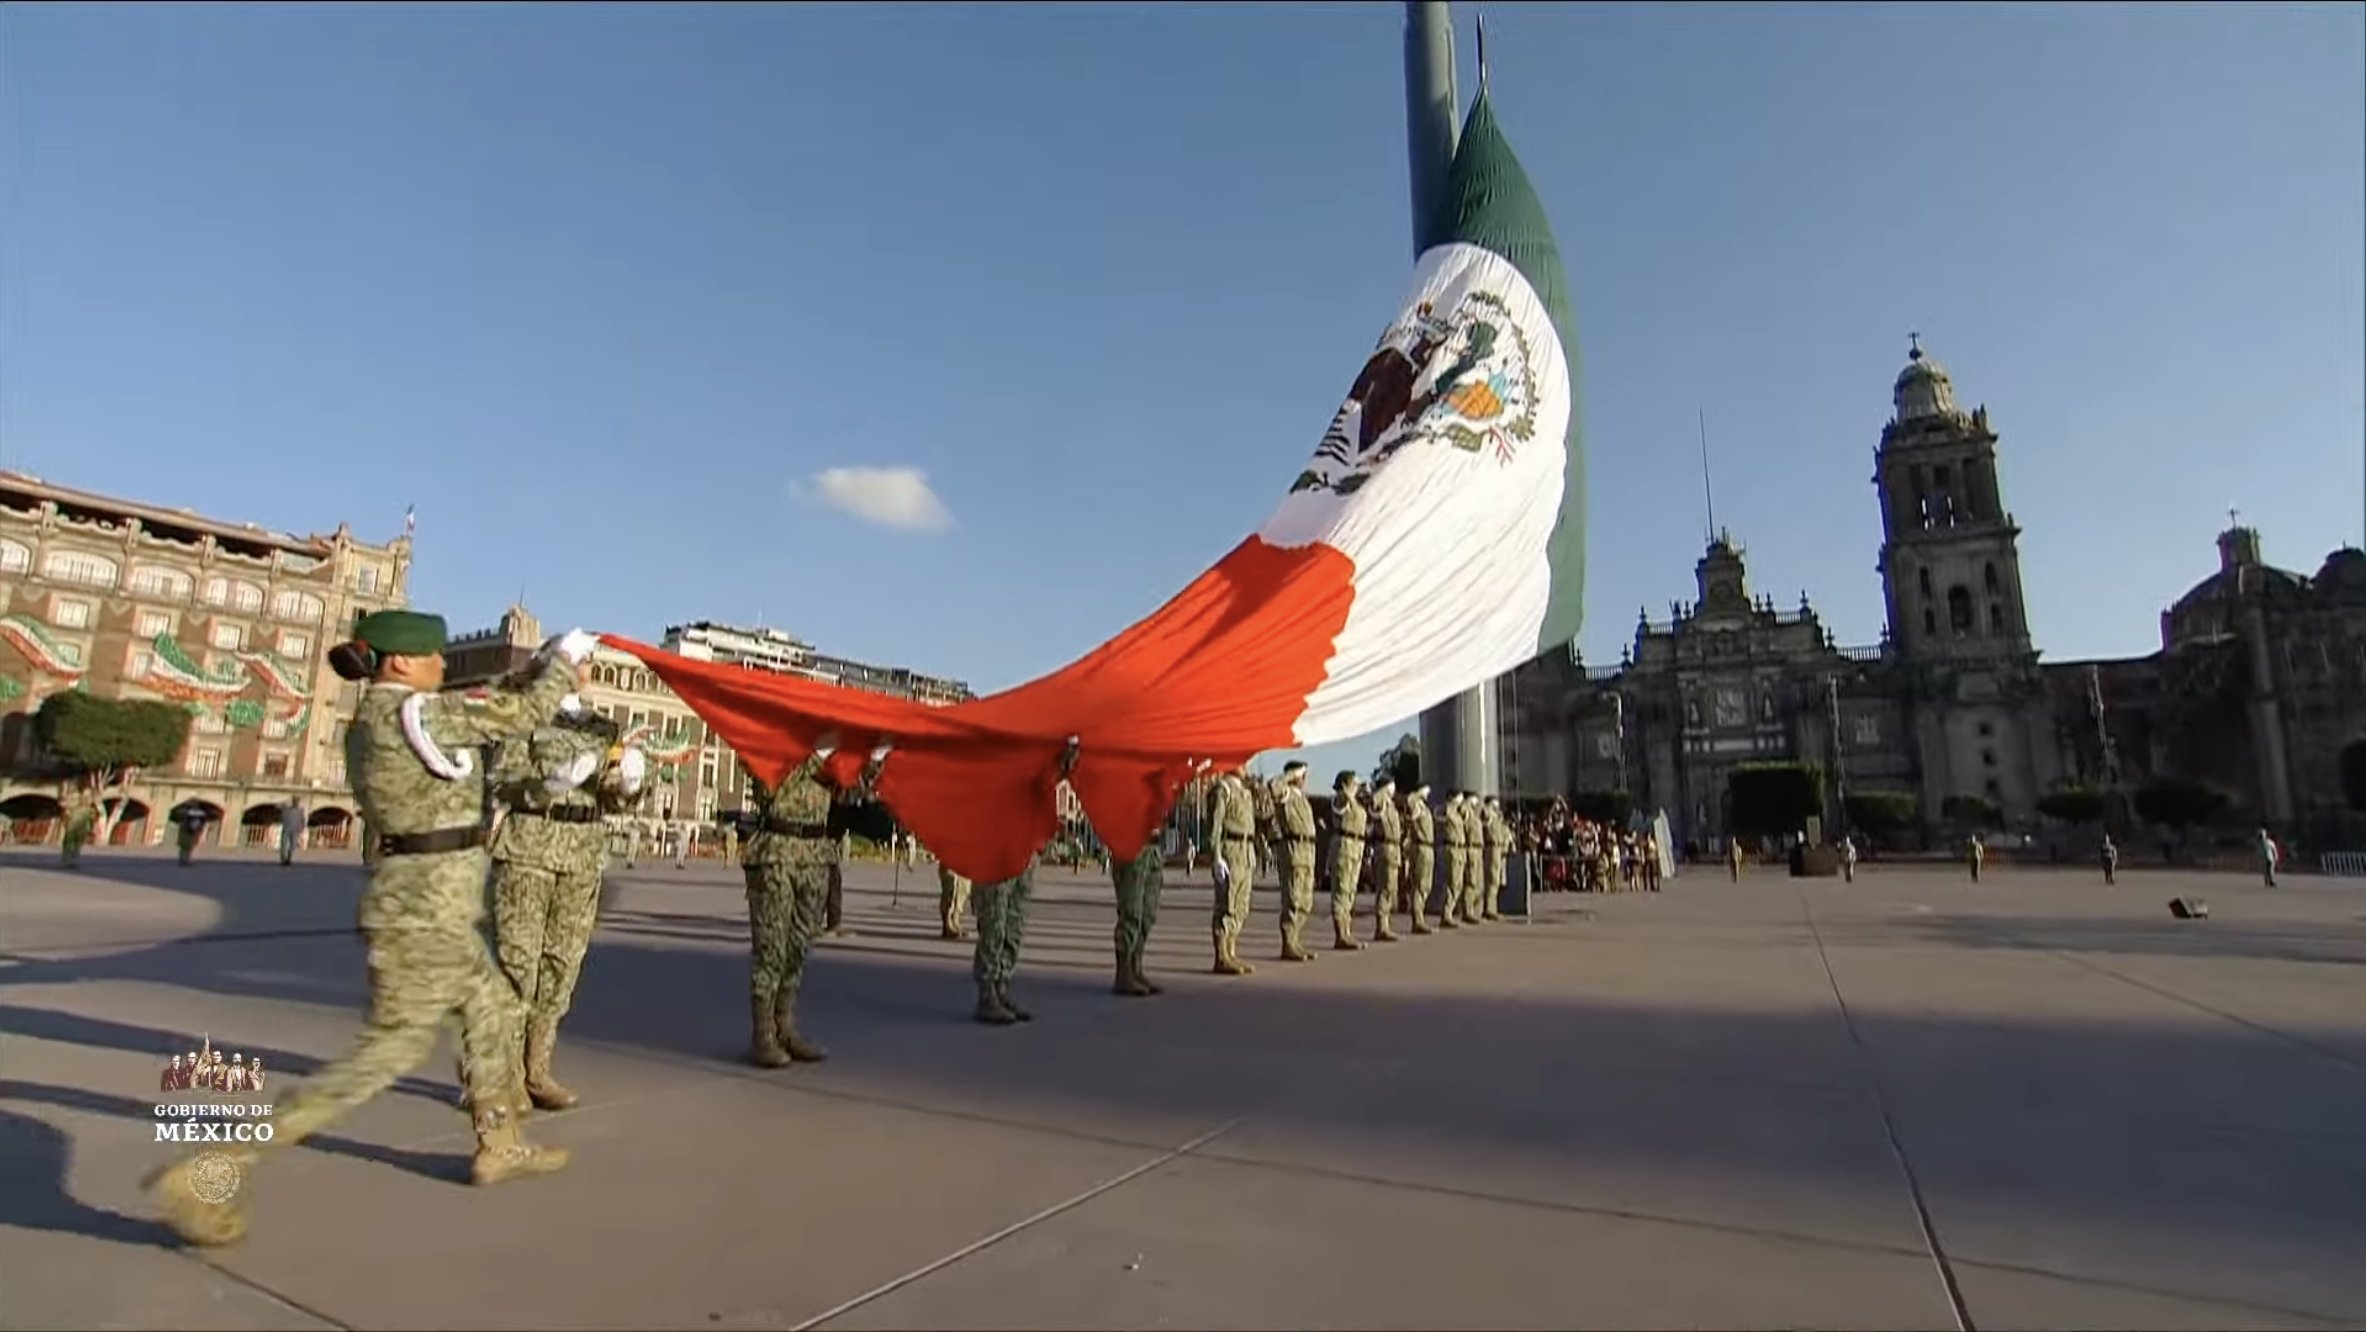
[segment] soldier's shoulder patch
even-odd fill
[[[459,699],[465,706],[479,708],[487,706],[492,701],[492,691],[484,688],[472,688],[459,692]]]

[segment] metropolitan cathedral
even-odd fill
[[[1894,417],[1882,428],[1873,480],[1884,524],[1879,560],[1889,626],[1879,646],[1838,646],[1805,599],[1789,611],[1750,591],[1742,549],[1719,532],[1695,566],[1696,600],[1672,605],[1663,623],[1642,616],[1617,668],[1588,669],[1571,653],[1544,655],[1498,683],[1505,789],[1514,793],[1628,791],[1642,810],[1666,810],[1677,839],[1707,844],[1725,835],[1727,775],[1738,764],[1807,760],[1840,780],[1827,791],[1910,793],[1927,828],[1945,827],[1967,797],[1995,806],[2008,829],[2034,828],[2038,799],[2064,784],[2123,791],[2155,775],[2203,780],[2227,793],[2235,816],[2320,840],[2348,833],[2336,762],[2342,744],[2366,730],[2366,554],[2344,547],[2311,578],[2263,565],[2258,532],[2235,525],[2218,538],[2219,569],[2163,613],[2161,649],[2142,658],[2042,664],[2027,623],[2016,523],[2002,501],[1995,433],[1984,407],[1964,411],[1945,370],[1916,343],[1894,385]]]

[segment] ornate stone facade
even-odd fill
[[[188,745],[172,770],[138,774],[113,842],[156,842],[166,834],[164,814],[184,803],[199,803],[219,816],[218,837],[275,837],[277,807],[292,799],[309,807],[317,841],[339,842],[349,821],[350,802],[343,772],[342,737],[359,692],[327,671],[323,652],[361,612],[403,604],[411,554],[408,535],[379,546],[357,540],[343,524],[327,536],[301,537],[55,485],[27,475],[0,471],[0,711],[0,800],[0,815],[25,835],[48,835],[58,809],[56,787],[25,774],[38,760],[28,723],[43,697],[79,687],[103,696],[171,699],[185,703],[195,718]]]
[[[2257,532],[2237,527],[2220,536],[2220,569],[2162,614],[2162,649],[2146,658],[2041,665],[2027,622],[2016,525],[2002,498],[1995,434],[1985,408],[1960,409],[1949,376],[1916,343],[1893,387],[1894,412],[1877,444],[1873,480],[1885,527],[1879,559],[1889,627],[1880,646],[1836,647],[1804,595],[1791,613],[1749,591],[1741,549],[1720,533],[1696,567],[1697,602],[1673,605],[1664,623],[1642,617],[1618,667],[1588,671],[1570,654],[1546,655],[1504,681],[1506,788],[1517,793],[1628,790],[1642,809],[1666,809],[1680,838],[1705,845],[1724,835],[1726,772],[1742,761],[1807,760],[1838,776],[1828,795],[1875,788],[1914,793],[1928,825],[1939,825],[1952,797],[1981,797],[1998,807],[2010,828],[2032,828],[2043,794],[2070,781],[2123,789],[2155,775],[2203,779],[2233,794],[2238,813],[2321,841],[2355,833],[2341,797],[2337,753],[2366,730],[2366,554],[2342,548],[2311,579],[2262,564]]]

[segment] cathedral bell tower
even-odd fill
[[[1996,805],[2009,822],[2028,818],[2055,769],[2025,605],[2015,522],[2003,505],[1996,461],[1998,439],[1983,407],[1967,412],[1958,405],[1950,378],[1914,337],[1906,366],[1894,381],[1894,414],[1881,433],[1874,478],[1885,530],[1878,566],[1883,580],[1893,660],[1906,670],[1925,821],[1943,819],[1954,798],[1980,798]]]

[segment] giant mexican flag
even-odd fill
[[[1016,875],[1058,828],[1054,791],[1064,773],[1111,852],[1130,858],[1166,818],[1178,787],[1201,769],[1242,764],[1260,752],[1341,741],[1418,712],[1574,638],[1582,615],[1583,476],[1576,403],[1576,354],[1564,272],[1542,207],[1481,92],[1465,123],[1430,249],[1417,260],[1409,294],[1287,495],[1264,525],[1164,606],[1073,665],[1000,694],[946,708],[676,656],[622,637],[607,640],[641,658],[767,783],[820,750],[842,784],[878,760],[877,794],[951,869],[983,882]]]

